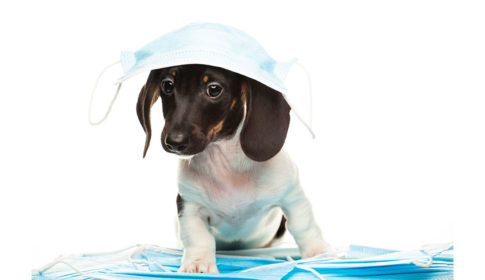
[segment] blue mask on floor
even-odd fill
[[[261,279],[265,280],[288,279],[332,279],[347,280],[370,279],[433,279],[440,280],[453,279],[453,244],[444,244],[419,250],[404,252],[357,246],[351,246],[345,250],[340,250],[337,257],[320,256],[315,258],[300,260],[273,258],[262,258],[257,256],[272,256],[292,255],[297,258],[297,248],[292,250],[273,248],[267,248],[235,251],[229,252],[240,256],[223,255],[219,253],[216,260],[220,274],[204,274],[176,273],[181,261],[182,251],[150,246],[135,246],[128,249],[110,253],[74,255],[59,258],[43,268],[32,273],[32,280],[71,279],[101,279],[105,280],[124,279],[132,279],[147,280],[156,278],[173,279]]]

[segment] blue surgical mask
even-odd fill
[[[199,274],[177,273],[181,261],[182,251],[163,248],[151,245],[137,246],[111,253],[73,255],[62,257],[40,269],[32,272],[32,280],[69,279],[84,279],[88,278],[108,280],[121,279],[134,279],[147,280],[156,278],[185,279],[263,279],[267,280],[286,279],[356,279],[434,279],[438,280],[453,279],[453,244],[443,244],[412,251],[403,252],[358,246],[351,246],[347,249],[341,249],[333,256],[323,255],[303,260],[298,260],[297,249],[267,248],[235,251],[231,252],[218,252],[216,260],[220,274]],[[286,259],[280,258],[284,255],[289,255]]]
[[[122,51],[121,56],[121,64],[124,74],[119,78],[118,83],[122,82],[138,73],[156,69],[185,64],[203,64],[224,68],[256,80],[282,93],[286,93],[284,81],[289,70],[294,61],[284,62],[279,62],[270,57],[258,42],[247,34],[235,28],[229,26],[211,23],[193,23],[162,36],[154,40],[136,51]]]
[[[124,74],[116,81],[117,89],[115,99],[123,82],[137,74],[161,68],[189,64],[202,64],[219,67],[232,71],[256,80],[281,93],[290,105],[296,115],[314,136],[311,126],[311,119],[307,122],[297,113],[288,96],[284,81],[291,67],[295,64],[301,66],[301,64],[296,63],[296,59],[284,62],[273,59],[254,38],[236,28],[224,25],[211,23],[193,23],[158,38],[135,51],[121,51],[120,62]],[[91,125],[102,122],[109,112],[109,108],[104,118],[99,122],[93,122],[89,113]],[[304,72],[309,79],[308,72],[303,68]],[[109,66],[116,66],[116,63]],[[106,67],[100,75],[106,70]]]

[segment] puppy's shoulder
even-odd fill
[[[279,153],[269,160],[264,162],[258,163],[261,165],[255,168],[256,173],[255,175],[257,179],[261,182],[265,182],[275,186],[285,187],[289,187],[297,183],[299,179],[298,170],[297,166],[285,150],[281,150]]]

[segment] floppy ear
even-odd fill
[[[150,112],[153,105],[157,100],[159,96],[159,82],[158,84],[159,71],[155,70],[150,72],[149,76],[146,83],[142,88],[139,95],[136,108],[139,121],[143,128],[146,134],[146,138],[144,150],[143,157],[145,157],[149,146],[151,137],[151,133]]]
[[[240,135],[240,141],[242,149],[249,158],[256,161],[265,161],[276,155],[281,149],[285,141],[290,121],[290,107],[281,93],[262,84],[254,80],[248,79],[247,86],[243,86],[242,95],[246,97],[247,111],[245,122]]]

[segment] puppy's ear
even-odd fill
[[[290,121],[290,107],[281,93],[262,84],[252,79],[248,79],[247,83],[242,86],[242,96],[246,98],[247,112],[245,122],[240,135],[240,141],[242,149],[247,156],[253,160],[258,161],[265,161],[276,155],[281,149],[285,141]]]
[[[150,114],[151,108],[156,101],[159,97],[159,78],[160,70],[154,70],[150,72],[150,73],[146,83],[141,90],[138,99],[136,109],[139,121],[143,128],[146,134],[146,138],[144,150],[143,157],[145,157],[150,143],[151,135],[151,131]]]

